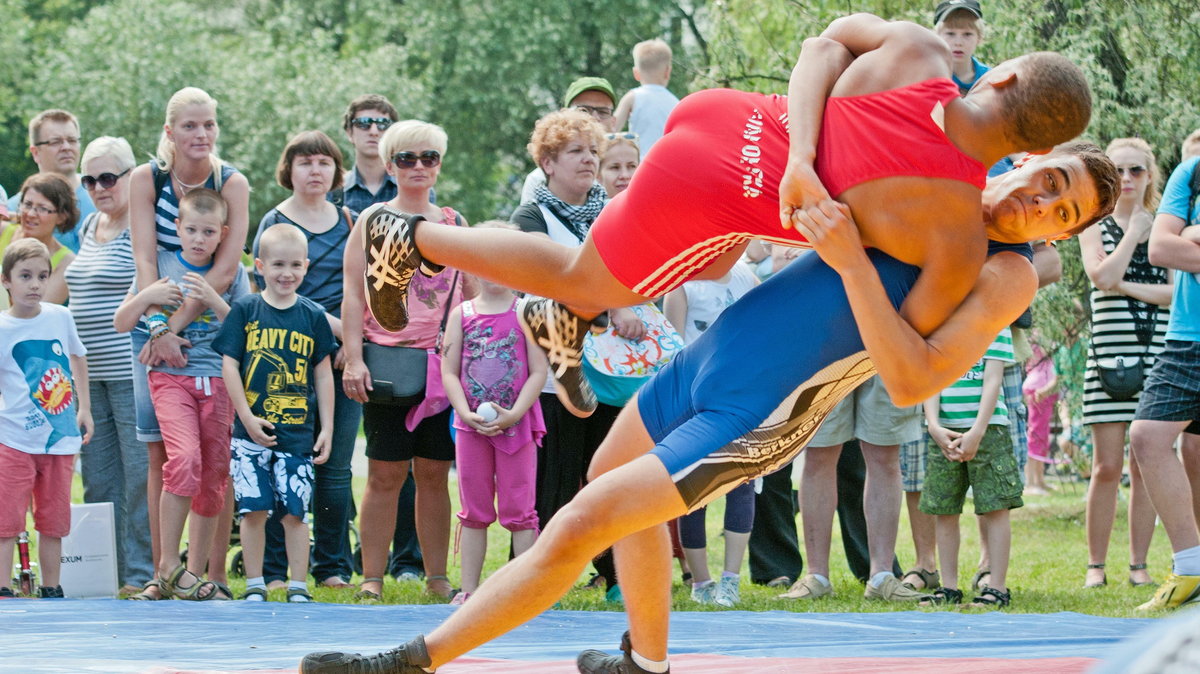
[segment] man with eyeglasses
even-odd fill
[[[604,77],[580,77],[569,85],[563,99],[563,108],[574,108],[590,114],[609,134],[617,130],[617,119],[614,115],[616,96],[611,84]],[[535,167],[527,176],[523,185],[520,204],[535,202],[535,194],[538,187],[546,184],[546,176],[540,167]]]
[[[54,173],[60,175],[74,188],[80,216],[74,227],[65,232],[54,231],[55,238],[74,252],[78,252],[79,246],[78,227],[95,209],[90,197],[86,190],[81,184],[77,171],[81,146],[81,139],[78,121],[72,113],[59,109],[50,109],[41,112],[32,118],[29,124],[29,151],[40,173]],[[6,202],[9,213],[17,213],[22,196],[19,192]]]

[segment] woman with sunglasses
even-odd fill
[[[428,349],[435,347],[448,302],[452,308],[475,293],[475,281],[448,268],[430,277],[413,278],[408,298],[416,313],[405,329],[393,334],[382,329],[366,307],[364,284],[366,257],[361,243],[345,246],[343,318],[344,394],[363,404],[363,423],[367,442],[368,478],[361,504],[360,530],[364,578],[358,599],[372,602],[382,599],[384,575],[397,517],[397,502],[411,463],[417,492],[415,522],[424,563],[427,592],[448,600],[455,593],[446,575],[451,516],[448,475],[455,448],[449,432],[450,412],[448,404],[438,413],[422,418],[425,406],[403,407],[368,400],[373,378],[362,357],[363,340],[386,346],[403,346]],[[467,224],[453,208],[435,206],[430,199],[448,142],[443,128],[419,120],[405,120],[392,125],[379,141],[388,174],[395,180],[399,192],[394,199],[369,207],[359,216],[351,241],[360,241],[366,223],[404,213],[421,214],[428,222],[451,226]],[[405,421],[411,412],[413,428]]]
[[[129,230],[129,176],[136,163],[132,149],[124,138],[100,137],[88,144],[83,153],[81,181],[97,210],[86,217],[80,228],[80,250],[64,274],[70,293],[70,309],[80,337],[87,349],[89,384],[95,429],[92,441],[81,452],[84,499],[86,503],[109,502],[114,506],[118,579],[124,596],[135,593],[154,576],[146,495],[148,460],[145,445],[137,440],[130,335],[115,331],[111,318],[127,294],[136,272]]]
[[[43,298],[44,302],[61,303],[67,299],[67,287],[63,277],[65,270],[74,258],[74,253],[54,237],[55,231],[64,232],[74,227],[80,216],[74,190],[60,175],[49,173],[39,173],[28,177],[22,186],[16,222],[5,224],[0,231],[0,254],[15,240],[27,237],[33,238],[45,244],[51,255],[52,272],[47,291]],[[0,293],[0,311],[10,307],[7,293]]]
[[[1172,271],[1149,263],[1146,247],[1160,194],[1157,163],[1151,147],[1141,138],[1119,138],[1112,141],[1105,152],[1118,169],[1121,190],[1113,214],[1079,235],[1083,266],[1092,284],[1090,303],[1092,329],[1091,348],[1087,362],[1083,406],[1083,423],[1092,427],[1093,464],[1087,498],[1086,522],[1089,557],[1084,588],[1097,588],[1107,584],[1105,565],[1122,474],[1129,423],[1133,420],[1140,393],[1126,400],[1116,400],[1102,389],[1096,363],[1109,364],[1116,357],[1141,358],[1147,373],[1164,344],[1173,289]],[[1145,563],[1157,517],[1143,485],[1139,466],[1131,455],[1128,515],[1130,534],[1129,584],[1136,586],[1153,584]]]
[[[245,177],[218,156],[217,102],[201,89],[189,86],[174,93],[167,103],[165,119],[154,159],[135,168],[130,175],[130,233],[139,287],[146,288],[157,280],[157,251],[177,251],[181,248],[175,221],[180,197],[190,190],[201,186],[219,191],[228,204],[228,233],[217,248],[212,268],[204,275],[211,286],[220,294],[229,288],[241,263],[241,255],[248,229],[248,205],[249,185]],[[144,368],[135,368],[134,376],[138,439],[147,443],[149,454],[148,501],[155,561],[158,557],[158,508],[162,482],[161,468],[167,458],[150,396]],[[175,333],[198,317],[205,308],[197,301],[185,301],[169,320],[167,333],[151,340],[143,322],[130,333],[133,356],[146,366],[164,362],[176,368],[186,366],[185,340]],[[224,565],[209,568],[224,595]],[[160,589],[155,583],[138,598],[161,599]],[[161,312],[158,306],[147,310],[148,318]],[[232,499],[228,500],[228,518],[232,517]],[[198,544],[191,549],[207,550],[210,546]],[[224,522],[217,527],[228,530]]]
[[[343,256],[353,221],[349,208],[339,208],[325,198],[328,192],[342,188],[344,174],[342,152],[332,140],[321,131],[305,131],[294,136],[284,148],[276,170],[276,181],[281,186],[292,191],[292,195],[265,214],[259,224],[252,248],[255,258],[259,256],[260,238],[267,229],[278,223],[292,224],[308,239],[308,267],[297,293],[319,304],[335,319],[341,318],[343,293]],[[314,466],[315,478],[312,502],[314,543],[310,569],[314,578],[324,587],[350,588],[348,581],[353,571],[348,536],[348,523],[351,517],[351,459],[361,417],[361,404],[344,396],[338,375],[335,379],[335,407],[332,451],[326,462]],[[274,515],[266,526],[267,542],[263,568],[267,583],[286,580],[287,568],[282,527]],[[333,320],[335,335],[340,336],[340,320]],[[265,287],[261,274],[254,273],[259,288]],[[334,362],[340,370],[342,357],[340,351]]]

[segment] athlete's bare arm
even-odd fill
[[[806,39],[790,77],[788,90],[789,158],[779,187],[781,224],[785,229],[791,227],[792,214],[799,209],[812,208],[830,196],[813,169],[825,103],[829,95],[848,96],[866,94],[919,82],[934,77],[948,77],[950,73],[948,48],[934,33],[913,23],[887,21],[870,14],[857,14],[836,20],[819,37]]]
[[[997,334],[1019,316],[1032,300],[1037,290],[1037,278],[1031,262],[1018,254],[1006,252],[989,257],[968,296],[946,321],[927,338],[923,338],[893,309],[878,275],[862,248],[862,242],[846,208],[841,206],[834,209],[825,209],[798,226],[821,256],[842,278],[863,342],[886,388],[897,406],[915,405],[941,390],[960,376],[981,356]]]

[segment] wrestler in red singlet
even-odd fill
[[[687,281],[723,253],[750,238],[760,238],[792,245],[805,243],[801,235],[780,225],[778,188],[789,154],[786,96],[714,89],[687,96],[672,112],[662,139],[638,170],[628,189],[606,206],[591,230],[597,249],[614,278],[641,296],[658,297]],[[937,78],[895,89],[858,96],[827,99],[814,169],[833,198],[856,184],[883,177],[916,176],[962,180],[983,189],[987,167],[958,149],[939,126],[944,104],[960,95],[951,79]]]

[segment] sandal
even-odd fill
[[[308,592],[307,588],[289,588],[287,592],[287,603],[310,603],[314,601],[312,595]]]
[[[969,606],[976,608],[1004,608],[1009,606],[1011,602],[1011,592],[998,590],[985,585],[977,596],[974,598]]]
[[[1087,565],[1087,569],[1094,569],[1102,571],[1100,581],[1091,583],[1085,583],[1084,589],[1096,589],[1107,585],[1106,573],[1102,572],[1105,568],[1105,563],[1094,564],[1090,563]],[[1143,569],[1146,565],[1142,565]]]
[[[379,593],[369,590],[360,588],[353,596],[354,600],[360,603],[367,604],[373,604],[382,602],[382,591],[383,579],[376,577],[363,578],[362,584],[374,582],[380,583],[381,589]]]
[[[184,564],[180,564],[172,572],[166,582],[165,586],[171,595],[181,600],[196,601],[221,600],[226,599],[219,596],[219,589],[215,583],[202,579],[188,571]],[[179,582],[186,574],[192,576],[195,580],[192,585],[185,587],[180,586]]]
[[[448,577],[444,575],[436,575],[432,576],[427,576],[426,583],[426,592],[433,595],[448,601],[458,592],[450,583]],[[447,588],[445,592],[433,589],[432,585],[439,581],[445,584]]]
[[[253,601],[268,601],[268,592],[265,586],[258,586],[254,587],[247,587],[238,600]],[[258,597],[258,599],[251,599],[251,597]]]
[[[163,581],[158,578],[153,578],[144,584],[141,591],[127,598],[131,600],[146,601],[168,600],[171,596],[165,587]]]
[[[340,590],[353,588],[354,585],[346,581],[341,576],[332,576],[321,581],[320,586],[326,588]]]
[[[990,581],[990,570],[986,569],[980,569],[974,574],[971,586],[974,591],[980,591],[987,585],[982,582],[984,577],[988,576]]]
[[[938,589],[919,603],[919,606],[932,606],[952,604],[961,604],[964,596],[962,591],[955,589],[944,587],[939,587]]]
[[[222,595],[214,598],[218,600],[233,600],[234,594],[229,587],[229,586],[224,583],[217,581],[211,581]]]
[[[1140,564],[1130,564],[1129,569],[1131,575],[1128,581],[1131,587],[1157,586],[1157,583],[1151,579],[1147,581],[1141,582],[1133,581],[1132,572],[1137,571],[1143,571],[1147,569],[1147,563],[1142,563]]]
[[[902,575],[902,580],[910,576],[917,576],[922,582],[924,586],[917,588],[914,583],[906,582],[902,582],[903,586],[915,591],[924,590],[932,590],[941,586],[940,579],[940,575],[937,570],[931,571],[919,567],[915,567]]]

